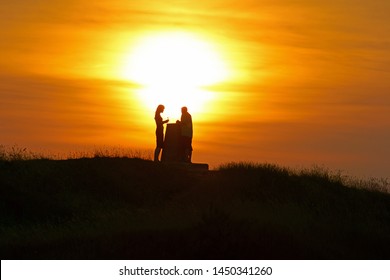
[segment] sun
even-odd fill
[[[165,32],[146,36],[140,39],[135,45],[125,62],[122,73],[125,78],[134,82],[140,86],[140,88],[137,93],[142,101],[150,110],[154,110],[158,104],[165,104],[167,115],[174,115],[174,112],[180,112],[181,106],[186,106],[193,112],[202,112],[205,108],[206,103],[213,98],[213,94],[205,89],[205,86],[212,85],[226,80],[229,75],[228,67],[217,50],[215,46],[208,41],[200,37],[190,33],[180,32]]]

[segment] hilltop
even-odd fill
[[[346,184],[340,176],[319,170],[293,171],[279,166],[266,164],[232,163],[213,171],[197,172],[189,168],[166,164],[157,164],[149,160],[133,158],[107,158],[103,157],[66,160],[33,159],[29,160],[0,160],[0,252],[2,259],[390,259],[390,194]]]

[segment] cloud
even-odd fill
[[[107,78],[121,58],[120,52],[127,52],[132,39],[142,32],[170,29],[180,29],[203,33],[220,46],[232,63],[237,77],[227,83],[212,88],[219,98],[215,110],[207,113],[210,117],[209,121],[195,123],[196,145],[194,155],[213,160],[264,160],[290,163],[309,162],[323,159],[331,164],[363,168],[364,163],[385,172],[384,165],[388,162],[390,121],[388,113],[390,109],[390,34],[389,1],[344,0],[314,1],[305,0],[257,1],[181,1],[177,0],[157,1],[125,1],[115,0],[81,1],[15,0],[3,3],[0,21],[0,50],[2,57],[0,64],[0,109],[2,140],[11,143],[32,142],[36,144],[112,142],[154,145],[154,125],[132,94],[133,85],[113,80],[113,75]]]
[[[119,89],[126,88],[130,96],[132,85],[114,81],[78,79],[63,79],[40,76],[0,76],[0,94],[2,101],[0,105],[0,117],[3,121],[1,126],[3,139],[10,144],[29,141],[43,145],[50,142],[74,142],[97,143],[111,140],[121,142],[125,130],[131,130],[135,134],[143,130],[139,123],[134,121],[140,112],[136,101],[123,102]]]

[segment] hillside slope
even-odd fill
[[[297,173],[272,165],[230,164],[216,171],[195,172],[191,169],[174,165],[157,164],[146,160],[123,158],[87,158],[61,161],[49,160],[0,161],[0,252],[2,259],[390,259],[390,198],[389,194],[348,187],[327,173],[315,172]]]

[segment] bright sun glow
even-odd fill
[[[173,32],[169,33],[161,33],[143,38],[135,46],[125,63],[123,71],[124,78],[135,82],[142,87],[138,92],[141,99],[150,110],[154,110],[158,104],[164,104],[166,108],[165,115],[173,117],[179,115],[181,106],[187,106],[191,112],[201,112],[205,110],[205,104],[213,98],[213,94],[201,88],[202,87],[218,83],[226,79],[228,75],[228,71],[226,66],[218,53],[212,45],[206,41],[199,38],[192,34],[179,32]]]

